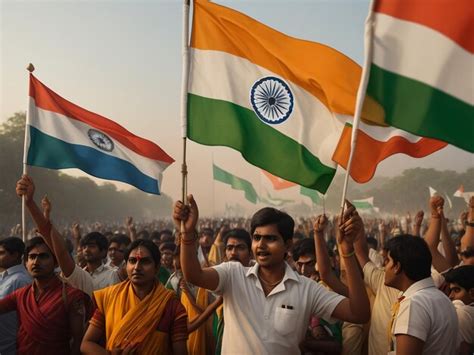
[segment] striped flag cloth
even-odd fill
[[[245,15],[231,9],[203,0],[195,0],[190,56],[187,121],[187,137],[200,144],[228,146],[240,152],[247,161],[283,179],[325,193],[335,174],[336,166],[332,156],[346,121],[353,114],[361,70],[357,64],[341,53],[324,45],[290,37],[264,25]]]
[[[25,156],[25,164],[53,169],[77,168],[89,174],[99,178],[124,182],[134,186],[143,191],[154,194],[160,194],[160,183],[162,179],[162,173],[174,160],[158,146],[150,141],[135,135],[111,120],[82,108],[66,100],[47,87],[34,76],[30,74],[29,104],[29,115],[27,123],[27,134]]]
[[[214,164],[213,165],[213,176],[214,180],[222,182],[226,184],[229,184],[232,188],[236,190],[240,190],[244,191],[245,197],[247,200],[255,204],[256,204],[259,198],[255,189],[251,182],[236,176]]]
[[[418,0],[377,0],[374,9],[374,25],[373,54],[367,90],[367,95],[382,107],[384,114],[383,123],[406,131],[416,135],[438,139],[470,152],[474,152],[474,79],[474,33],[473,4],[472,0],[438,0],[434,1]]]

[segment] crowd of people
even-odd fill
[[[312,218],[293,218],[283,211],[269,207],[258,210],[251,218],[207,219],[199,217],[198,203],[190,194],[186,202],[176,201],[169,219],[147,224],[134,222],[130,216],[123,224],[73,224],[68,230],[54,224],[53,202],[44,197],[38,205],[34,197],[35,187],[31,177],[25,175],[17,182],[16,194],[23,199],[36,227],[25,243],[16,235],[0,237],[0,354],[270,354],[474,354],[474,196],[457,224],[449,223],[444,214],[444,199],[437,195],[429,200],[427,217],[421,210],[413,217],[382,219],[362,218],[349,201],[340,216],[319,215]]]

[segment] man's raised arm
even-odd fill
[[[219,282],[219,277],[217,271],[212,268],[202,268],[199,262],[197,254],[197,236],[196,227],[198,219],[198,207],[192,195],[187,196],[188,203],[186,206],[182,201],[177,201],[174,206],[173,219],[177,229],[181,231],[180,236],[180,262],[183,273],[186,280],[196,286],[211,290],[215,290],[218,286]],[[184,224],[184,234],[181,230],[181,224]]]
[[[27,175],[23,175],[16,185],[16,192],[19,197],[25,196],[25,204],[27,207],[30,214],[34,220],[39,230],[39,231],[46,243],[54,253],[61,269],[65,277],[69,277],[72,273],[75,267],[75,264],[67,249],[64,239],[56,229],[51,225],[50,221],[46,219],[42,212],[34,201],[34,197],[35,187],[32,179]],[[48,199],[44,199],[42,203],[48,215],[51,210],[51,205]]]

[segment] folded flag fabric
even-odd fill
[[[331,159],[348,115],[353,115],[361,69],[356,63],[341,53],[324,45],[290,37],[264,25],[245,15],[231,9],[203,0],[195,0],[194,5],[193,24],[190,53],[187,122],[187,137],[200,144],[228,146],[240,152],[247,161],[285,180],[325,192],[332,180],[337,166]]]
[[[464,186],[462,185],[461,184],[457,191],[453,194],[453,196],[462,198],[467,202],[465,203],[469,203],[470,198],[473,196],[474,196],[474,191],[469,192],[465,192],[464,190]]]
[[[77,168],[89,174],[99,178],[124,182],[134,186],[143,191],[154,194],[160,194],[160,184],[162,180],[162,173],[174,160],[157,145],[150,141],[135,135],[111,120],[80,107],[66,100],[47,87],[31,74],[30,78],[29,101],[29,115],[27,123],[27,134],[25,156],[25,164],[53,169]]]
[[[416,136],[410,133],[390,126],[386,127],[367,124],[360,121],[358,130],[357,143],[355,149],[350,176],[358,183],[365,183],[371,180],[375,174],[378,164],[382,161],[397,153],[402,153],[417,158],[424,157],[437,151],[447,146],[447,143],[438,140]],[[351,138],[353,126],[347,122],[333,156],[333,160],[344,168],[347,168],[351,147]]]
[[[472,14],[473,0],[439,0],[428,2],[424,0],[379,0],[375,3],[374,16],[373,55],[366,95],[377,102],[383,108],[383,123],[409,132],[416,135],[438,139],[470,152],[474,152],[474,81],[472,77],[474,70],[474,23]]]
[[[294,183],[287,181],[268,172],[264,170],[261,170],[264,175],[269,179],[272,185],[275,190],[280,190],[289,188],[298,185]]]
[[[372,197],[368,197],[370,198],[355,200],[353,200],[352,203],[358,210],[367,210],[374,209],[374,198]]]
[[[437,191],[433,188],[429,186],[428,189],[429,187],[429,191],[430,197],[436,196],[438,194]]]
[[[244,191],[245,197],[247,200],[255,204],[256,204],[258,200],[258,196],[256,191],[252,184],[247,180],[243,179],[232,174],[213,164],[213,174],[214,180],[222,182],[231,185],[232,188],[236,190],[240,190]]]

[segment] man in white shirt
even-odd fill
[[[340,251],[345,260],[350,299],[327,290],[313,281],[294,272],[284,260],[291,245],[294,228],[294,220],[284,212],[271,208],[264,208],[254,214],[251,222],[252,250],[257,262],[253,267],[245,267],[239,263],[225,263],[209,268],[201,268],[196,253],[196,243],[197,237],[195,230],[198,218],[198,208],[191,194],[186,205],[179,201],[175,204],[173,217],[178,230],[182,222],[185,231],[181,235],[181,265],[186,280],[196,285],[217,292],[224,297],[224,313],[226,317],[222,350],[222,354],[290,354],[299,353],[299,344],[304,337],[312,313],[327,320],[334,318],[355,323],[363,323],[369,320],[370,312],[370,305],[354,254],[353,241],[361,226],[354,218],[356,212],[353,206],[347,208],[341,224]]]
[[[456,309],[457,317],[458,315],[460,338],[460,354],[472,354],[474,351],[474,265],[464,265],[451,270],[444,275],[446,281],[449,285],[450,292],[449,297],[452,301]]]
[[[458,324],[456,313],[453,305],[444,293],[437,289],[431,277],[431,254],[426,242],[421,238],[409,235],[402,235],[393,238],[388,241],[385,247],[387,251],[387,261],[385,265],[385,285],[395,288],[402,291],[402,295],[394,306],[391,330],[394,354],[455,354],[457,350]]]
[[[9,237],[4,239],[0,240],[0,299],[2,299],[10,294],[14,291],[29,284],[31,284],[32,280],[22,262],[22,256],[24,252],[25,246],[21,239],[14,237]],[[0,315],[0,354],[5,355],[12,355],[16,354],[17,318],[17,312],[13,311]]]

